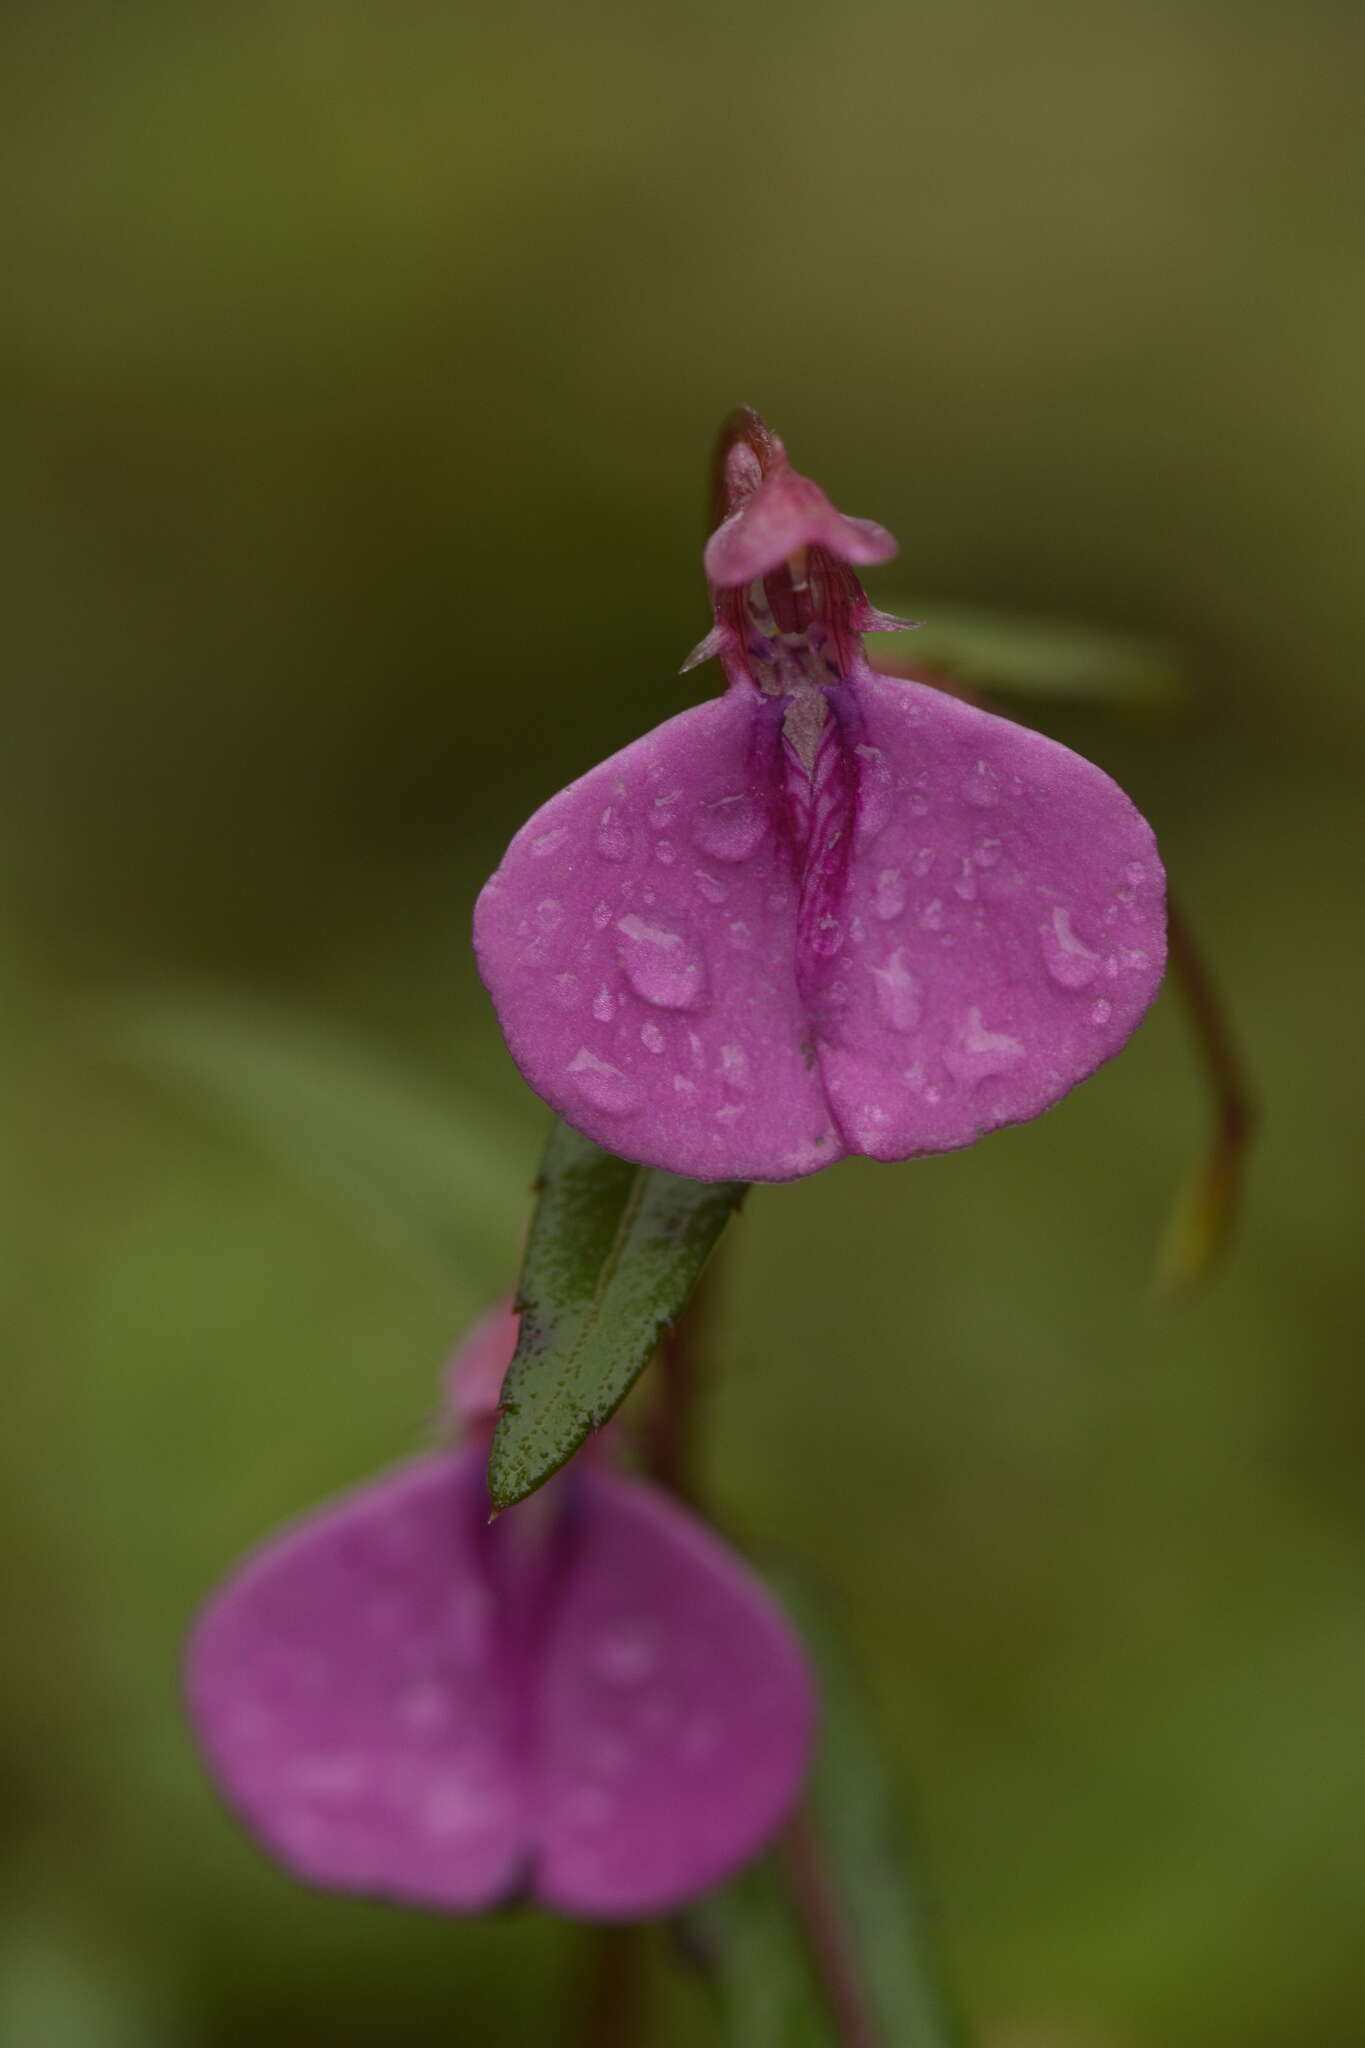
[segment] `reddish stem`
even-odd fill
[[[802,1810],[790,1824],[782,1844],[782,1858],[787,1882],[842,2048],[883,2048],[881,2038],[863,1993],[856,1956],[852,1946],[841,1905],[824,1860],[818,1835],[807,1811]]]

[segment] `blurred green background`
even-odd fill
[[[1201,691],[1183,723],[1052,721],[1123,780],[1149,816],[1234,1009],[1266,1112],[1243,1231],[1216,1285],[1180,1312],[1149,1299],[1150,1252],[1205,1115],[1180,1013],[1164,1000],[1126,1055],[1047,1119],[949,1159],[891,1170],[853,1164],[754,1197],[732,1240],[706,1468],[731,1527],[813,1561],[840,1597],[924,1852],[954,1968],[984,2035],[1134,2048],[1356,2048],[1365,2035],[1365,1404],[1359,1374],[1361,563],[1365,334],[1360,9],[1215,0],[688,5],[144,4],[13,10],[3,80],[6,679],[8,1325],[0,1569],[0,2036],[5,2048],[333,2048],[574,2040],[581,1937],[531,1918],[462,1926],[304,1894],[258,1859],[213,1802],[178,1717],[178,1645],[197,1601],[243,1549],[291,1513],[423,1441],[445,1346],[515,1268],[518,1203],[545,1126],[503,1051],[467,948],[471,898],[516,824],[565,779],[718,682],[675,670],[707,623],[698,554],[709,437],[734,402],[757,404],[840,503],[902,537],[872,593],[888,603],[996,602],[1158,629],[1190,644]],[[282,1005],[478,1107],[484,1219],[442,1298],[342,1207],[119,1054],[108,1006],[185,985]],[[655,2046],[707,2042],[706,2012],[661,1961]]]

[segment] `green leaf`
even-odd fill
[[[495,1507],[504,1508],[528,1496],[558,1469],[590,1434],[610,1418],[650,1357],[663,1331],[679,1316],[710,1252],[746,1192],[742,1182],[701,1183],[620,1160],[558,1123],[545,1155],[518,1296],[522,1314],[520,1340],[502,1389],[502,1409],[489,1460],[489,1492]]]
[[[914,633],[868,634],[867,645],[872,664],[899,672],[942,676],[1002,698],[1074,703],[1147,712],[1169,712],[1180,708],[1189,694],[1188,665],[1175,646],[1158,638],[1094,626],[1083,622],[1002,611],[931,604],[909,614],[923,619]]]
[[[777,1857],[770,1855],[722,1890],[694,1904],[676,1924],[684,1954],[704,1976],[719,2009],[725,2042],[732,2048],[841,2048],[832,2016],[825,2004]]]
[[[105,1011],[99,1021],[104,1042],[152,1075],[190,1090],[328,1196],[353,1210],[369,1230],[408,1261],[446,1298],[456,1293],[456,1278],[472,1261],[511,1263],[526,1192],[497,1130],[472,1102],[414,1081],[363,1049],[295,1016],[226,999],[185,995],[132,1000]]]
[[[894,1816],[894,1799],[852,1668],[826,1605],[803,1578],[787,1566],[769,1575],[804,1636],[820,1680],[823,1732],[802,1815],[775,1858],[682,1917],[683,1942],[705,1971],[717,1996],[731,2048],[836,2048],[962,2048],[967,2036],[944,1990],[929,1923]]]

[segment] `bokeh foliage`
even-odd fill
[[[1144,1299],[1152,1242],[1203,1115],[1179,1017],[1163,1003],[1125,1057],[1042,1122],[921,1168],[850,1166],[753,1198],[732,1233],[707,1476],[730,1527],[813,1560],[843,1603],[934,1879],[958,1974],[983,2028],[1057,2019],[1131,2048],[1354,2048],[1365,2028],[1357,1943],[1365,1864],[1359,1025],[1360,528],[1365,434],[1360,10],[1332,4],[948,4],[597,6],[122,5],[16,9],[0,84],[7,222],[6,679],[8,1394],[3,1449],[0,2041],[92,2048],[572,2040],[578,1939],[543,1922],[453,1926],[303,1895],[261,1863],[214,1807],[187,1748],[176,1701],[179,1633],[213,1577],[283,1517],[412,1447],[430,1427],[442,1351],[516,1266],[515,1181],[531,1179],[546,1124],[504,1056],[467,952],[472,893],[534,801],[711,683],[674,672],[706,624],[697,552],[708,437],[733,402],[757,403],[839,501],[900,533],[904,555],[873,591],[901,605],[983,601],[1155,631],[1193,653],[1196,707],[1170,729],[1057,705],[1048,727],[1103,760],[1148,811],[1237,1012],[1267,1113],[1251,1204],[1220,1285],[1177,1315]],[[478,1102],[504,1186],[435,1297],[382,1242],[248,1140],[132,1075],[101,1034],[115,999],[186,982],[281,1003]],[[706,2015],[657,1955],[663,2047],[706,2040]]]

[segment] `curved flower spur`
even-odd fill
[[[475,908],[475,953],[510,1049],[526,1080],[567,1122],[619,1156],[697,1179],[790,1180],[853,1153],[895,1161],[968,1145],[987,1130],[1037,1116],[1123,1047],[1158,990],[1165,959],[1164,877],[1151,829],[1108,775],[1055,741],[921,684],[887,677],[869,667],[860,633],[893,624],[870,607],[854,570],[892,557],[896,541],[874,522],[847,517],[789,464],[781,442],[747,410],[728,423],[718,455],[720,521],[704,552],[716,624],[691,661],[720,657],[726,693],[668,721],[553,796],[518,833]]]
[[[795,1634],[756,1577],[716,1536],[659,1490],[588,1455],[490,1527],[483,1472],[491,1423],[518,1320],[501,1307],[469,1334],[450,1369],[451,1398],[471,1432],[463,1447],[414,1459],[271,1539],[220,1589],[199,1619],[188,1654],[188,1698],[194,1729],[219,1787],[269,1852],[305,1882],[448,1912],[480,1912],[522,1895],[569,1916],[626,1920],[668,1912],[725,1878],[763,1848],[797,1801],[815,1724],[812,1682]]]

